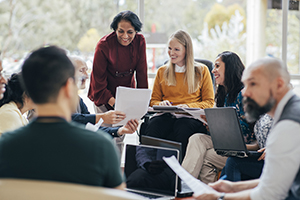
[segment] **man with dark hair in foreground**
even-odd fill
[[[289,200],[300,199],[300,170],[299,172],[300,161],[299,157],[300,153],[300,147],[299,143],[300,139],[300,98],[292,92],[290,84],[290,77],[285,64],[280,60],[272,58],[263,58],[250,65],[244,72],[242,80],[245,86],[243,90],[244,102],[247,120],[250,121],[256,120],[261,115],[267,112],[274,120],[270,133],[267,140],[266,149],[265,163],[261,177],[256,180],[235,182],[223,181],[219,181],[209,185],[217,191],[203,194],[197,197],[197,199],[208,199],[215,200],[220,199],[229,200],[242,199],[263,200],[280,200],[285,199]]]
[[[22,67],[22,76],[25,87],[32,99],[36,105],[37,117],[28,125],[15,131],[4,133],[0,139],[0,178],[9,178],[34,179],[66,182],[123,189],[125,185],[123,179],[120,168],[119,157],[111,138],[108,134],[101,132],[92,132],[76,124],[70,123],[72,114],[75,110],[78,103],[77,84],[78,79],[75,75],[75,70],[73,64],[66,55],[64,50],[54,46],[41,48],[33,52],[25,61]]]

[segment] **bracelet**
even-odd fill
[[[219,196],[218,200],[223,200],[225,196],[225,193],[221,193],[220,198]]]

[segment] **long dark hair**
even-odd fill
[[[217,89],[217,91],[215,97],[217,107],[224,107],[225,98],[228,93],[228,96],[227,103],[233,103],[237,97],[238,93],[240,92],[243,87],[243,83],[241,81],[242,74],[245,68],[241,60],[237,54],[233,52],[228,51],[224,51],[218,55],[225,64],[225,74],[224,87],[223,85],[219,85]]]
[[[12,101],[16,103],[22,104],[21,105],[21,109],[24,105],[24,98],[25,98],[24,94],[28,96],[28,95],[23,88],[20,81],[20,74],[12,74],[8,81],[6,86],[6,90],[4,94],[4,96],[0,101],[0,107],[3,105],[8,103]]]

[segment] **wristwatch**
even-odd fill
[[[219,196],[218,200],[223,200],[225,196],[225,193],[221,193],[220,198]]]

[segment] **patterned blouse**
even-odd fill
[[[265,114],[257,121],[254,127],[254,133],[257,141],[260,148],[264,148],[266,144],[267,137],[271,128],[273,121],[273,119],[267,114]]]
[[[244,134],[244,138],[246,143],[249,144],[254,141],[256,140],[255,137],[254,133],[251,131],[250,124],[246,121],[245,114],[243,107],[242,98],[243,100],[242,92],[240,91],[236,99],[233,103],[227,103],[228,94],[226,95],[225,100],[224,107],[235,107],[236,109],[239,120],[243,134]]]

